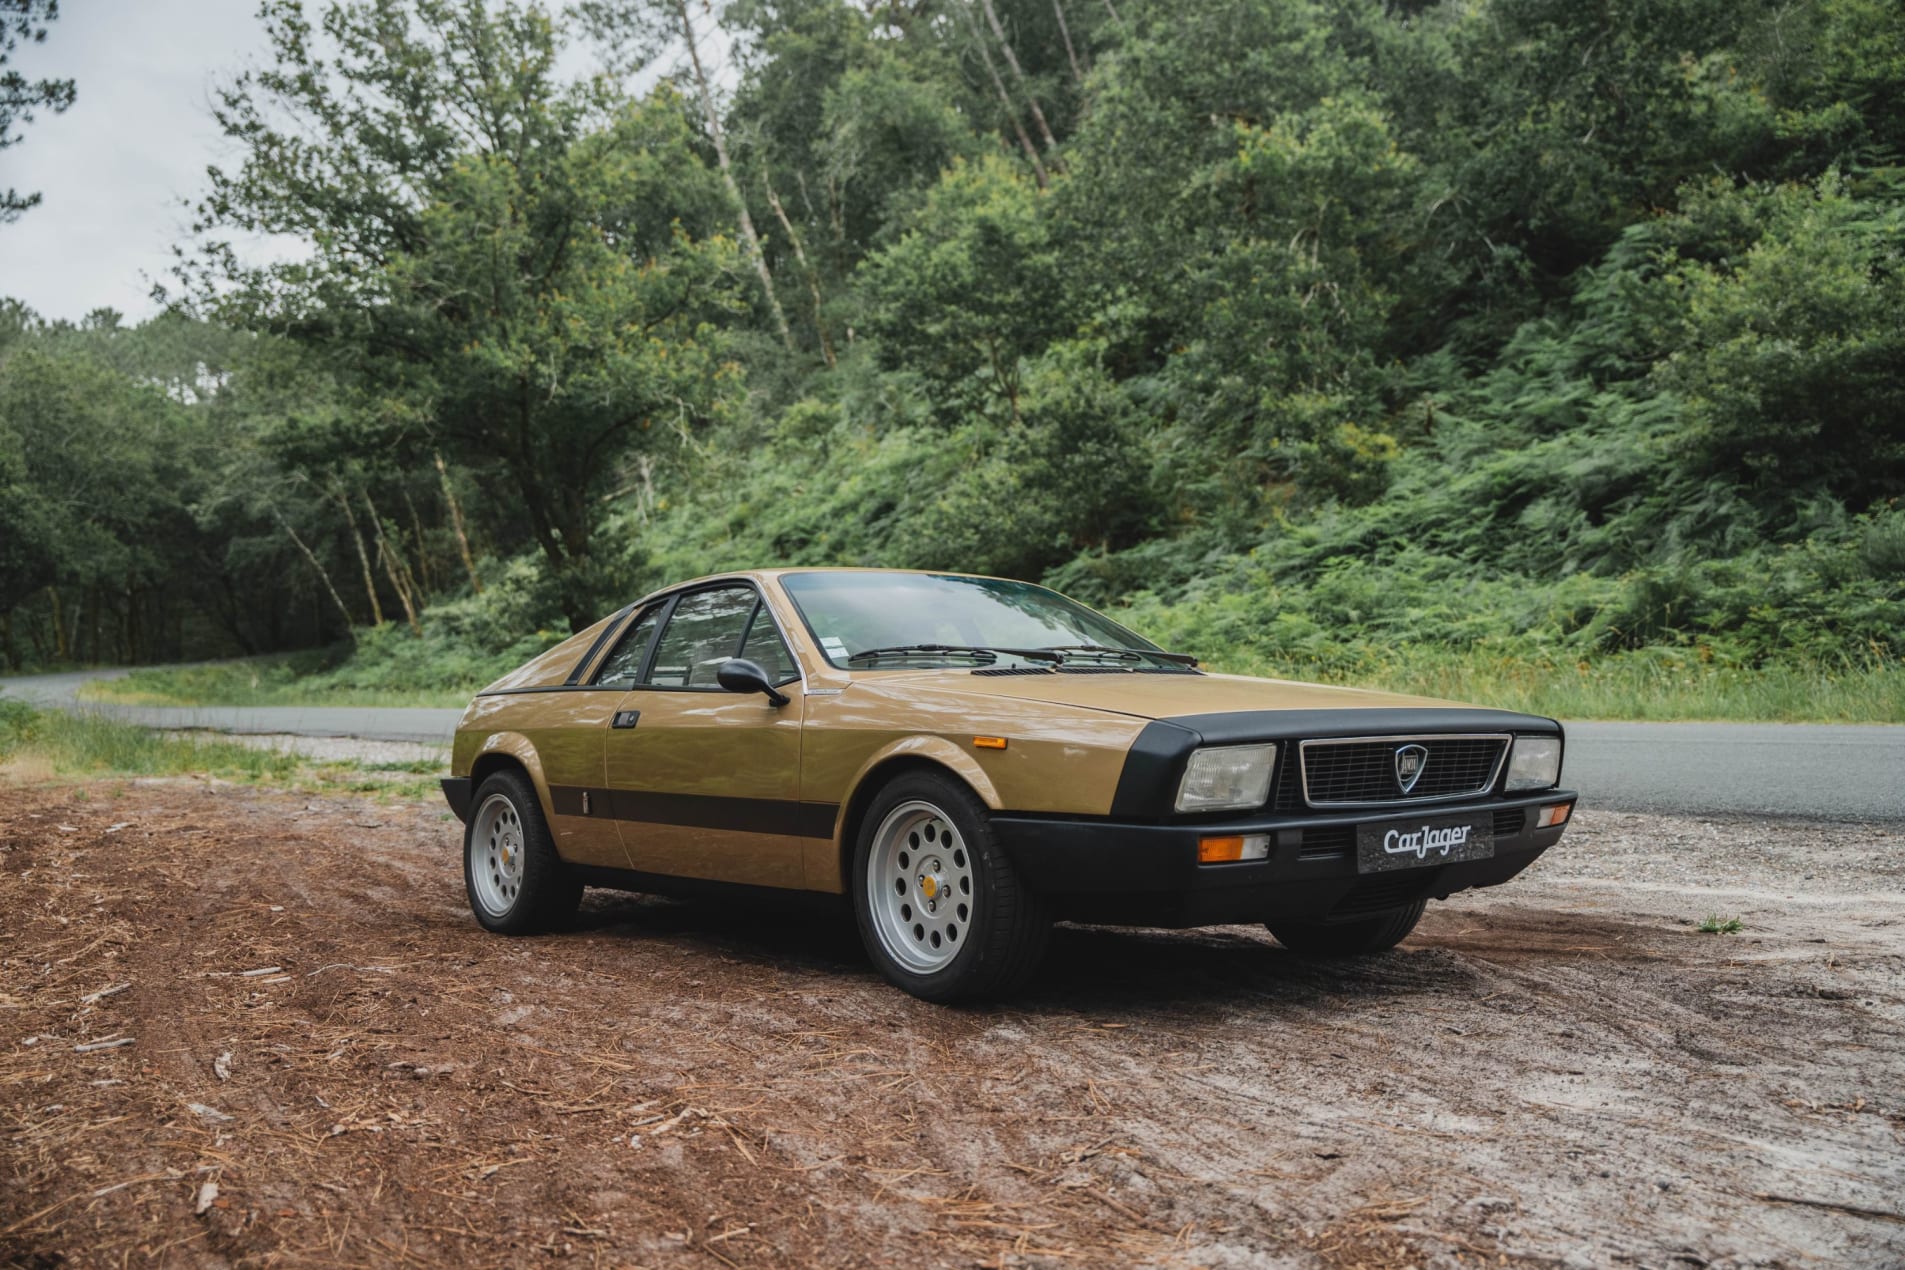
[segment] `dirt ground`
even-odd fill
[[[0,1260],[21,1264],[698,1265],[1724,1266],[1905,1265],[1905,842],[1899,827],[1679,820],[1585,812],[1564,844],[1513,885],[1440,904],[1401,950],[1351,965],[1306,962],[1242,926],[1192,933],[1063,929],[1034,992],[1005,1009],[949,1010],[907,999],[871,973],[844,922],[593,893],[576,931],[517,942],[481,933],[462,898],[455,823],[433,804],[387,805],[178,782],[15,788],[0,794]],[[1695,933],[1707,913],[1738,916],[1740,934]]]

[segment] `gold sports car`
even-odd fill
[[[713,576],[658,591],[565,641],[478,693],[460,721],[444,795],[464,826],[464,876],[476,918],[491,931],[526,934],[561,924],[589,885],[677,895],[715,889],[785,899],[800,891],[848,898],[871,959],[892,983],[935,1002],[993,997],[1011,991],[1035,969],[1053,920],[1182,926],[1260,921],[1293,952],[1356,955],[1391,948],[1414,928],[1428,900],[1510,880],[1560,838],[1577,796],[1558,788],[1564,735],[1554,719],[1371,691],[1214,674],[1049,589],[1022,582],[949,573],[789,568]]]

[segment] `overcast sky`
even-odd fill
[[[10,225],[0,225],[0,296],[21,299],[45,318],[77,319],[102,306],[115,308],[136,322],[157,311],[149,296],[154,281],[167,281],[174,246],[184,240],[190,215],[184,203],[203,195],[205,167],[216,161],[234,167],[238,157],[220,136],[209,112],[215,84],[262,60],[266,46],[255,0],[62,0],[60,18],[50,26],[46,44],[17,49],[12,66],[31,79],[72,77],[77,81],[77,102],[66,114],[41,116],[21,130],[22,141],[0,154],[0,188],[42,192],[45,201]],[[703,56],[718,84],[728,78],[727,42],[711,22],[702,30]],[[560,74],[588,74],[595,62],[585,47],[573,44],[558,63]],[[653,71],[635,82],[638,89],[653,81]]]
[[[44,115],[23,129],[21,143],[0,154],[0,185],[44,194],[44,202],[11,225],[0,225],[0,295],[22,299],[45,317],[77,319],[98,306],[111,306],[138,320],[154,311],[148,295],[152,281],[164,277],[188,217],[180,203],[202,192],[204,167],[227,154],[208,112],[212,85],[262,54],[263,38],[253,0],[66,0],[43,45],[16,50],[14,66],[30,78],[71,76],[77,80],[77,102],[65,115]]]

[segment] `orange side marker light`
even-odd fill
[[[1002,737],[974,736],[973,743],[976,748],[1003,750],[1007,748],[1007,739]]]

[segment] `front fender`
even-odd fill
[[[899,759],[923,759],[949,769],[966,782],[991,811],[1001,810],[1004,804],[992,780],[971,754],[945,738],[931,735],[913,735],[892,741],[871,754],[854,774],[847,787],[847,796],[841,801],[834,830],[834,840],[837,847],[844,847],[849,817],[869,777],[881,768]]]

